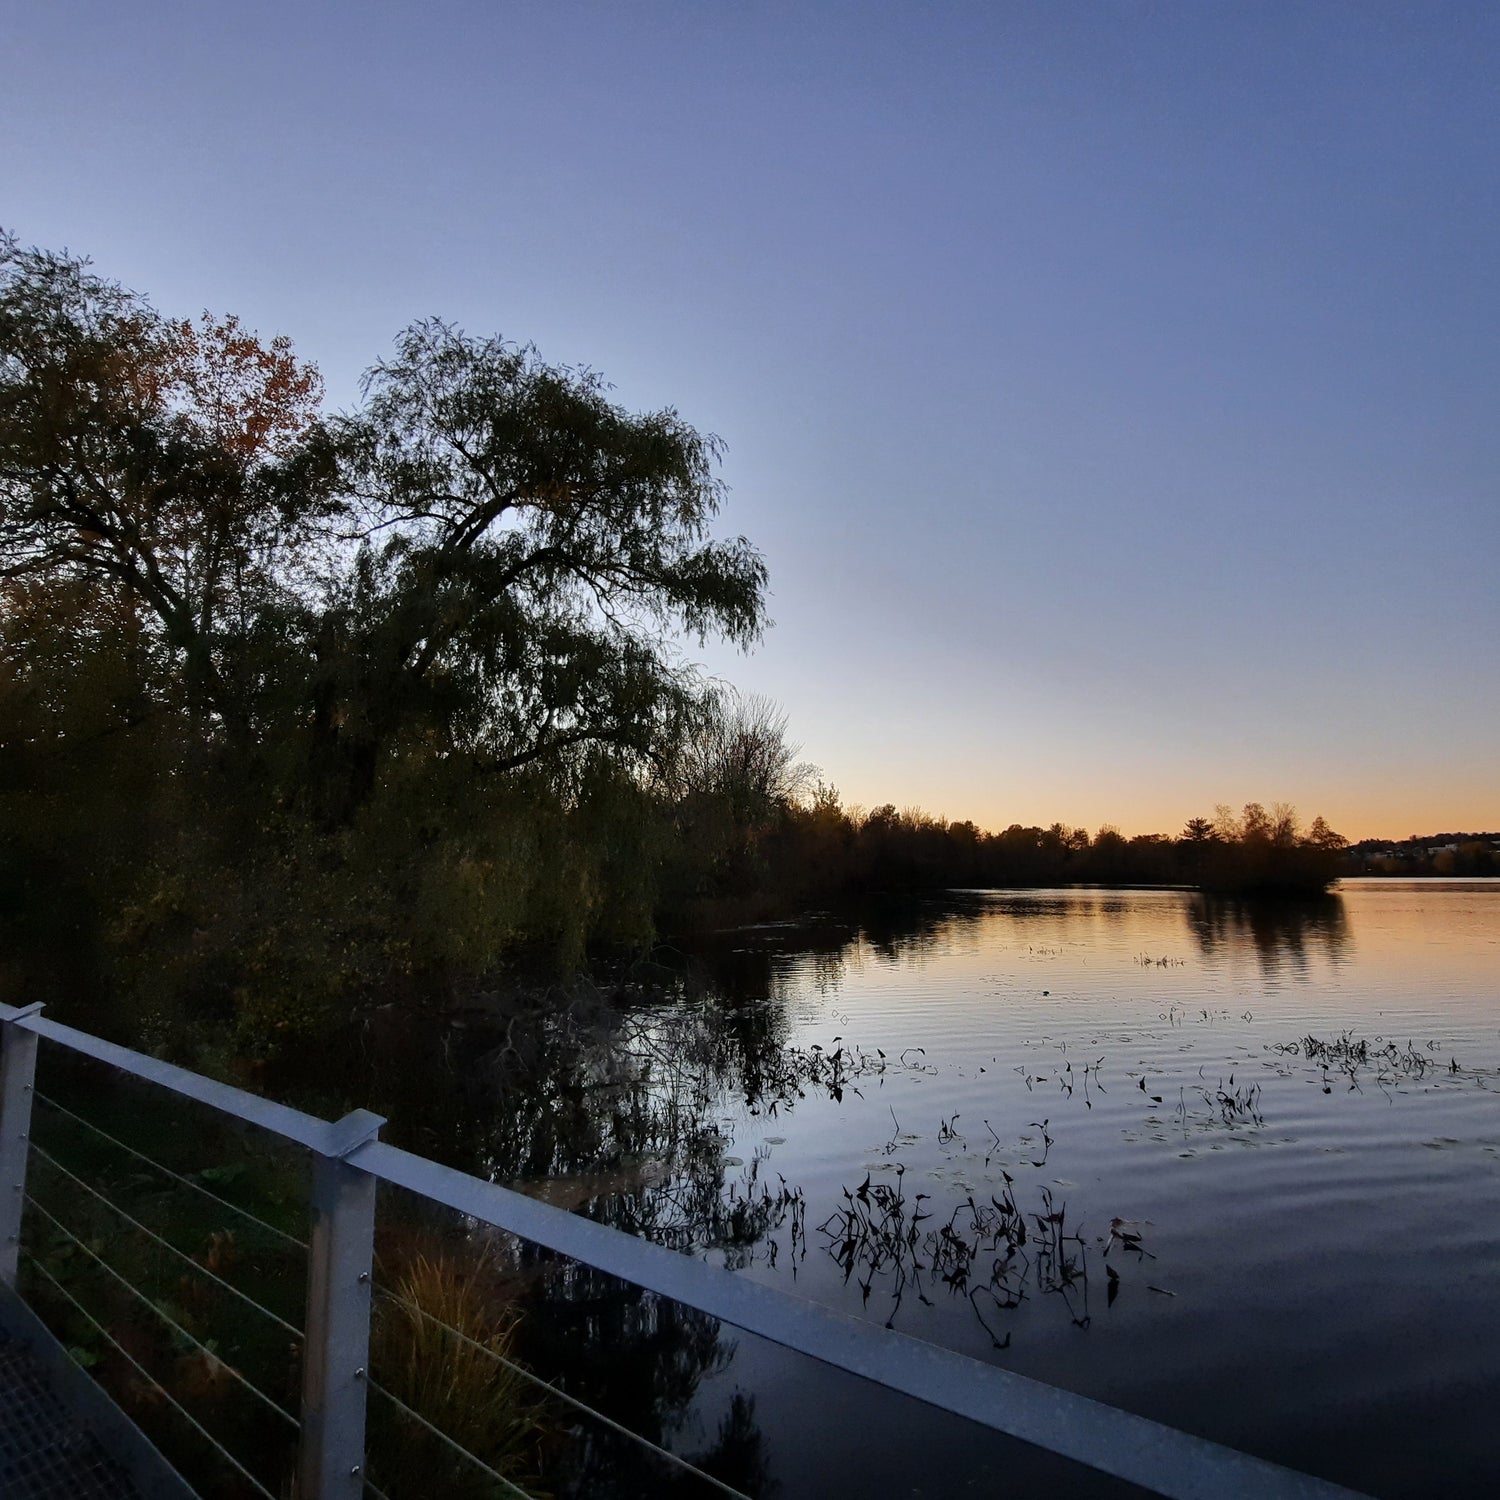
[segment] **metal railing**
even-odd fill
[[[296,1415],[252,1384],[254,1395],[297,1429],[297,1492],[301,1500],[355,1500],[367,1491],[382,1499],[366,1472],[366,1404],[370,1390],[487,1474],[505,1495],[527,1493],[369,1377],[376,1187],[384,1182],[877,1385],[1176,1500],[1348,1500],[1355,1492],[838,1312],[424,1159],[378,1140],[382,1119],[362,1109],[331,1123],[51,1021],[37,1007],[0,1007],[0,1283],[16,1286],[23,1214],[28,1206],[117,1280],[125,1281],[97,1252],[25,1191],[32,1156],[179,1258],[272,1318],[302,1343],[300,1410]],[[115,1204],[31,1140],[38,1041],[44,1040],[203,1105],[305,1150],[311,1159],[311,1233],[305,1242],[145,1155],[54,1100],[41,1102],[153,1168],[249,1219],[307,1256],[306,1314],[301,1331],[245,1295]],[[729,1495],[741,1493],[446,1324],[439,1325],[560,1400]],[[214,1441],[37,1259],[36,1268],[200,1433]],[[224,1454],[243,1480],[261,1495],[271,1494],[233,1454]],[[181,1338],[204,1346],[179,1325]]]

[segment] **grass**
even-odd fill
[[[511,1483],[531,1493],[549,1425],[535,1385],[518,1366],[512,1352],[518,1320],[513,1290],[487,1256],[461,1259],[449,1252],[413,1253],[391,1277],[377,1301],[371,1329],[371,1370],[381,1386]],[[376,1482],[394,1497],[440,1495],[462,1500],[509,1492],[377,1396],[371,1402],[370,1467]]]

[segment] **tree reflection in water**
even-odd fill
[[[705,1377],[723,1373],[733,1360],[734,1342],[722,1336],[718,1320],[575,1263],[555,1259],[545,1276],[545,1293],[526,1316],[523,1355],[534,1368],[565,1371],[568,1392],[744,1493],[757,1497],[771,1494],[764,1438],[755,1421],[753,1397],[735,1390],[714,1435],[690,1430],[692,1404]],[[636,1443],[586,1418],[561,1448],[548,1481],[557,1495],[623,1500],[648,1494],[706,1495],[708,1488]]]
[[[424,1018],[389,1015],[368,1032],[358,1080],[317,1079],[323,1100],[360,1089],[391,1122],[384,1135],[392,1142],[686,1253],[709,1253],[732,1267],[774,1252],[771,1232],[790,1222],[794,1245],[805,1233],[800,1194],[762,1176],[762,1162],[729,1159],[717,1112],[725,1096],[774,1111],[810,1088],[846,1086],[865,1064],[852,1053],[789,1048],[784,1010],[749,980],[743,997],[696,998],[680,972],[651,988],[636,984],[471,1011],[440,1034]],[[387,1240],[425,1245],[440,1237],[460,1257],[468,1248],[509,1258],[524,1309],[516,1348],[526,1366],[640,1435],[682,1455],[747,1495],[768,1494],[767,1462],[751,1396],[726,1390],[719,1415],[703,1418],[694,1408],[704,1381],[727,1371],[735,1348],[716,1320],[567,1260],[433,1213],[414,1202],[388,1203]],[[559,1409],[565,1434],[548,1464],[547,1489],[560,1497],[707,1493],[703,1486],[609,1429]]]
[[[1218,897],[1195,893],[1183,908],[1190,933],[1205,957],[1218,957],[1251,947],[1262,971],[1268,978],[1287,973],[1296,978],[1307,975],[1313,955],[1320,955],[1335,967],[1350,955],[1350,937],[1343,899],[1336,895],[1296,899]]]
[[[334,1113],[356,1099],[388,1116],[386,1139],[465,1171],[505,1184],[683,1252],[709,1255],[732,1267],[776,1254],[775,1231],[789,1227],[792,1250],[806,1252],[802,1195],[762,1167],[728,1157],[718,1112],[727,1099],[770,1115],[817,1089],[835,1098],[897,1062],[848,1048],[791,1048],[782,949],[822,955],[835,984],[857,927],[833,921],[735,934],[693,957],[603,990],[586,987],[476,1006],[438,1028],[429,1016],[386,1013],[368,1026],[337,1076],[322,1058],[317,1078],[279,1078],[279,1092]],[[401,1231],[421,1242],[439,1235],[461,1253],[466,1241],[508,1247],[525,1307],[516,1347],[529,1367],[648,1439],[678,1452],[746,1494],[769,1494],[765,1448],[751,1397],[731,1389],[696,1410],[704,1382],[727,1371],[735,1348],[714,1320],[565,1259],[451,1222],[407,1202]],[[546,1484],[559,1496],[699,1493],[702,1487],[607,1428],[583,1420],[553,1456]],[[881,955],[908,953],[946,926],[978,917],[932,907],[903,907],[881,912],[864,933]]]
[[[363,1070],[339,1101],[381,1108],[398,1143],[689,1254],[736,1266],[788,1253],[788,1220],[803,1235],[802,1186],[813,1196],[810,1254],[792,1259],[826,1296],[830,1254],[873,1315],[890,1316],[901,1285],[912,1290],[902,1315],[956,1330],[969,1300],[997,1345],[1017,1326],[1017,1349],[1061,1384],[1116,1357],[1105,1331],[1086,1355],[1066,1353],[1051,1327],[1134,1319],[1146,1348],[1175,1359],[1152,1298],[1131,1298],[1158,1246],[1142,1244],[1132,1201],[1091,1200],[1048,1203],[1026,1168],[1045,1165],[1049,1106],[1067,1155],[1084,1120],[1130,1111],[1136,1159],[1178,1159],[1177,1130],[1207,1150],[1255,1144],[1262,1116],[1277,1130],[1278,1079],[1315,1083],[1330,1071],[1334,1093],[1413,1081],[1473,1089],[1480,1073],[1461,1052],[1431,1050],[1421,1033],[1395,1058],[1380,1036],[1349,1029],[1356,1018],[1309,983],[1358,958],[1343,897],[1294,902],[1214,898],[1183,891],[1077,891],[976,893],[801,924],[741,929],[607,989],[475,1008],[440,1031],[428,1017],[369,1028]],[[827,1375],[785,1386],[757,1340],[744,1339],[737,1361],[732,1329],[536,1251],[516,1254],[527,1305],[520,1336],[527,1363],[647,1436],[708,1465],[745,1494],[765,1493],[771,1457],[788,1492],[839,1493],[812,1485],[805,1418],[839,1383]],[[898,1152],[858,1166],[839,1220],[826,1173],[783,1185],[766,1160],[727,1157],[731,1115],[743,1145],[778,1127],[743,1120],[877,1082],[871,1069],[904,1065],[858,1050],[890,1035],[843,1015],[885,989],[925,995],[923,977],[877,973],[887,966],[926,968],[930,952],[958,955],[952,976],[971,1008],[935,1006],[925,1043],[970,1093],[1008,1086],[1041,1123],[1041,1146],[1016,1135],[1026,1112],[1005,1125],[966,1106],[965,1127],[994,1120],[993,1141],[1020,1181],[1014,1196],[977,1174],[985,1142],[948,1149],[933,1116],[913,1121],[902,1103],[921,1082],[900,1079],[890,1121],[883,1096],[862,1113],[853,1148],[874,1154],[889,1127]],[[556,1495],[671,1493],[678,1479],[602,1431],[579,1431],[546,1479]],[[1204,1036],[1221,1051],[1189,1053],[1152,1018],[1193,1019],[1200,999],[1293,986],[1307,992],[1294,1026],[1254,1033],[1238,1009],[1203,1011]],[[1012,1034],[1024,1048],[1061,1016],[1010,1082],[990,1055],[968,1073],[963,1026],[979,1013],[993,1018],[998,1053]],[[916,1191],[878,1202],[881,1164],[899,1173],[902,1156],[910,1174],[947,1173],[918,1225]],[[857,1430],[878,1398],[862,1388],[831,1415]],[[1102,1112],[1089,1092],[1103,1063],[1110,1095]],[[872,1493],[892,1479],[894,1458],[882,1454]],[[760,1411],[734,1388],[737,1379],[760,1394]],[[1078,1005],[1074,1021],[1043,987]],[[917,1306],[918,1276],[937,1313]],[[757,1417],[779,1445],[769,1454]],[[1077,1034],[1091,1050],[1063,1051]]]
[[[348,1084],[389,1117],[388,1139],[679,1251],[738,1267],[790,1243],[793,1261],[807,1250],[802,1194],[754,1159],[747,1164],[725,1154],[730,1139],[719,1114],[727,1100],[770,1116],[814,1092],[834,1098],[907,1061],[861,1051],[852,1039],[807,1050],[790,1045],[791,999],[809,985],[835,991],[851,963],[909,963],[972,939],[988,921],[1021,926],[1094,921],[1122,899],[1112,892],[982,894],[876,907],[852,923],[834,918],[727,933],[667,966],[637,972],[605,991],[588,987],[473,1007],[440,1031],[428,1018],[387,1016],[369,1029],[359,1079]],[[750,1398],[726,1391],[720,1419],[700,1415],[705,1380],[726,1374],[735,1348],[714,1320],[557,1257],[519,1246],[513,1251],[526,1290],[520,1349],[531,1366],[640,1434],[694,1459],[746,1494],[765,1493],[768,1463]],[[1188,926],[1205,957],[1249,948],[1267,973],[1302,971],[1315,951],[1336,962],[1349,942],[1340,898],[1293,903],[1184,897]],[[638,1446],[586,1421],[559,1451],[547,1482],[558,1495],[671,1493],[680,1479]],[[720,1421],[717,1436],[692,1424]]]

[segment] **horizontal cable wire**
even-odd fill
[[[76,1122],[119,1149],[124,1151],[169,1178],[201,1194],[286,1242],[305,1252],[309,1248],[306,1242],[258,1217],[253,1213],[213,1192],[208,1188],[175,1171],[111,1135],[100,1127],[38,1091],[33,1096],[52,1109]]]
[[[256,1491],[268,1500],[276,1500],[276,1496],[259,1481],[156,1380],[46,1268],[37,1257],[25,1251],[26,1259],[85,1320],[102,1337],[127,1361],[149,1386],[159,1393],[196,1432]]]
[[[414,1310],[447,1333],[483,1353],[559,1401],[654,1454],[664,1462],[696,1478],[734,1500],[749,1500],[743,1493],[708,1474],[687,1460],[641,1435],[418,1307]],[[47,1163],[103,1203],[127,1223],[299,1339],[304,1336],[301,1331],[178,1249],[81,1179],[33,1142],[33,1150]],[[37,1099],[160,1173],[192,1189],[300,1249],[308,1249],[304,1243],[123,1142],[90,1121],[37,1091]],[[191,1343],[218,1359],[139,1293],[37,1204],[44,1216]],[[377,1390],[481,1468],[484,1463],[378,1385]],[[297,1420],[226,1363],[225,1368],[294,1426]],[[378,1500],[387,1500],[369,1480],[365,1482]],[[489,1471],[503,1484],[524,1495],[504,1477]]]
[[[580,1400],[515,1362],[508,1359],[417,1305],[382,1288],[383,1295],[403,1307],[414,1311],[461,1342],[470,1346],[544,1391],[549,1395],[650,1451],[670,1465],[684,1471],[735,1500],[752,1500],[749,1496],[711,1475],[684,1458],[661,1446]]]
[[[533,1500],[527,1492],[486,1463],[378,1383],[371,1377],[367,1377],[368,1386],[388,1401],[402,1413],[438,1439],[449,1448],[497,1482],[510,1494],[517,1496],[522,1500]]]
[[[180,1325],[127,1279],[99,1256],[75,1234],[64,1226],[30,1194],[25,1193],[25,1200],[114,1280],[149,1309],[177,1334],[220,1366],[265,1405],[295,1429],[300,1429],[300,1422],[275,1400],[263,1392],[245,1376]]]
[[[103,1204],[120,1218],[200,1274],[224,1289],[299,1340],[303,1338],[302,1331],[169,1242],[162,1236],[137,1220],[112,1200],[65,1167],[34,1141],[31,1150],[52,1168],[63,1175]]]

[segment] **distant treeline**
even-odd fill
[[[1092,884],[1183,884],[1223,893],[1321,893],[1342,871],[1346,841],[1318,818],[1304,831],[1291,807],[1249,804],[1238,814],[1221,805],[1212,818],[1194,818],[1178,836],[1155,834],[1126,837],[1109,824],[1092,833],[1058,823],[1045,827],[1014,824],[999,833],[888,804],[871,810],[843,808],[835,790],[816,783],[801,796],[780,798],[773,817],[728,839],[724,809],[691,802],[679,812],[687,827],[716,826],[718,830],[700,849],[716,848],[712,857],[691,859],[663,892],[668,919],[733,909],[737,900],[748,911],[782,902],[819,902],[835,895],[936,888]],[[699,878],[693,901],[684,878],[691,869]]]
[[[1492,832],[1418,834],[1404,840],[1364,840],[1349,846],[1345,872],[1350,874],[1418,877],[1489,876],[1500,875],[1500,833]]]

